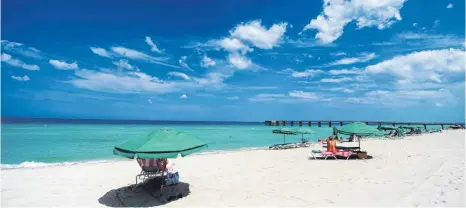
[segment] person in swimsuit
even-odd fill
[[[334,136],[330,136],[327,142],[327,150],[328,152],[332,152],[334,153],[338,152],[338,149],[336,147],[336,142],[333,137]]]

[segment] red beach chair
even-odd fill
[[[136,184],[138,184],[138,179],[139,179],[143,182],[147,181],[149,179],[157,177],[162,175],[162,168],[158,167],[158,162],[159,160],[155,158],[147,159],[142,159],[138,158],[137,161],[139,165],[141,168],[141,173],[136,176]]]

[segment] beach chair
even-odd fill
[[[159,176],[162,176],[162,170],[158,168],[157,163],[158,159],[153,158],[151,159],[142,159],[138,158],[137,161],[139,165],[141,168],[141,173],[136,176],[136,184],[138,184],[138,179],[142,181],[142,183],[143,183],[148,180]]]
[[[350,151],[347,151],[341,150],[337,153],[335,154],[341,157],[346,158],[347,161],[353,154],[354,156],[354,152]]]
[[[325,160],[329,157],[333,157],[333,158],[337,159],[337,157],[338,153],[335,153],[324,150],[311,150],[311,157],[314,159],[323,158]]]

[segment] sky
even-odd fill
[[[191,1],[173,0],[121,1],[3,0],[1,24],[1,116],[24,117],[172,120],[257,121],[280,119],[313,120],[450,121],[460,122],[465,120],[465,2],[461,0],[345,0],[267,1],[261,0]]]

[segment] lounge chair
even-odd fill
[[[337,157],[338,153],[335,153],[324,150],[312,150],[311,152],[311,156],[313,159],[317,159],[322,158],[325,160],[329,157],[333,157],[333,158],[337,159]]]
[[[341,157],[346,158],[347,161],[353,154],[354,156],[354,152],[352,151],[347,151],[341,150],[337,153],[336,154],[336,155]]]
[[[141,168],[141,173],[136,176],[136,184],[138,184],[138,179],[140,179],[143,183],[148,180],[159,176],[162,176],[162,170],[158,168],[157,164],[157,160],[159,159],[142,159],[138,158],[137,161]]]

